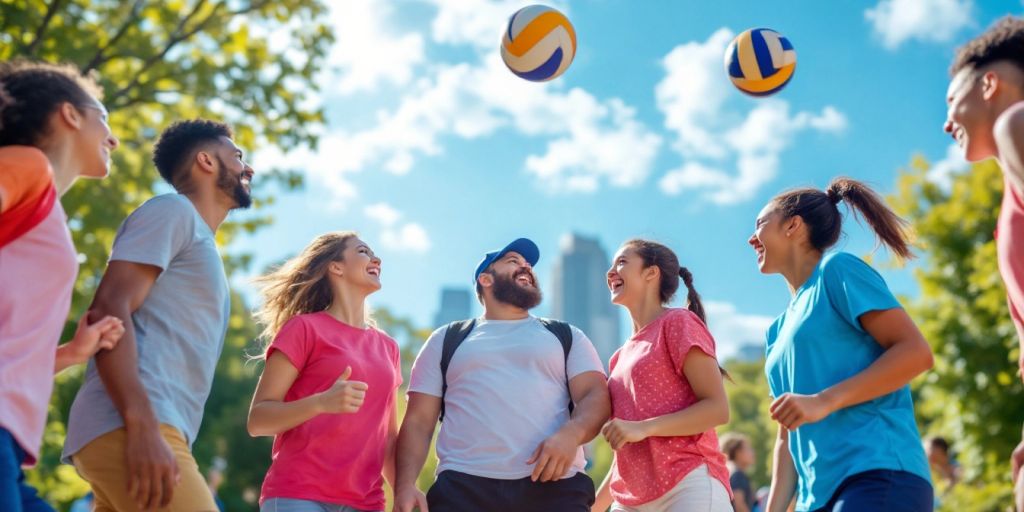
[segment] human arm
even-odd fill
[[[546,482],[560,479],[571,466],[575,459],[578,447],[588,442],[596,436],[610,415],[611,407],[606,378],[601,371],[586,371],[569,380],[569,390],[575,406],[569,421],[564,424],[560,429],[537,446],[527,464],[536,464],[530,478],[534,481]]]
[[[79,321],[75,334],[72,340],[57,347],[55,357],[54,374],[58,373],[67,368],[84,362],[101,350],[109,350],[114,348],[124,333],[124,324],[119,318],[112,316],[107,316],[94,323],[89,324],[89,314],[87,311]]]
[[[795,494],[798,477],[788,445],[788,430],[780,424],[773,456],[772,477],[767,504],[765,508],[766,512],[784,512],[788,510]]]
[[[432,437],[440,415],[441,397],[417,392],[409,392],[407,409],[398,434],[396,459],[395,508],[396,512],[411,512],[418,507],[421,512],[428,512],[425,494],[416,487],[416,481],[428,454]]]

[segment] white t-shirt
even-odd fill
[[[522,320],[505,321],[477,319],[476,326],[455,352],[447,372],[448,387],[445,398],[445,414],[436,445],[439,462],[437,473],[452,470],[493,479],[518,479],[530,476],[535,466],[526,464],[537,446],[564,425],[569,419],[568,405],[570,398],[566,383],[566,366],[570,379],[589,371],[604,373],[602,363],[591,342],[582,331],[572,326],[573,342],[567,365],[562,347],[557,338],[533,316]],[[446,327],[435,331],[423,346],[412,368],[409,391],[440,397],[442,389],[440,362]],[[571,477],[585,468],[584,453],[580,447],[573,465],[563,477]]]

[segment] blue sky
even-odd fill
[[[868,2],[637,2],[606,0],[548,3],[566,13],[578,32],[576,60],[562,77],[545,84],[525,82],[504,69],[497,49],[508,15],[533,2],[466,0],[356,0],[333,3],[331,18],[338,40],[319,79],[321,91],[305,97],[326,107],[328,119],[317,151],[255,148],[254,168],[289,167],[307,173],[306,191],[283,195],[270,211],[277,223],[234,247],[256,253],[255,271],[295,253],[322,231],[356,229],[384,259],[383,288],[370,301],[427,326],[436,310],[442,285],[470,285],[471,273],[483,253],[521,235],[532,238],[542,248],[537,274],[546,286],[561,237],[570,231],[597,237],[611,254],[623,240],[637,236],[658,239],[677,251],[710,307],[710,327],[726,355],[741,343],[762,341],[764,326],[785,307],[789,295],[780,276],[761,276],[747,242],[758,210],[777,192],[795,186],[824,186],[832,176],[848,175],[892,191],[898,169],[922,153],[943,172],[964,167],[943,131],[948,66],[954,49],[1004,14],[1024,12],[1018,0],[884,0]],[[732,87],[722,66],[724,48],[735,34],[754,27],[773,28],[789,38],[798,53],[796,74],[784,91],[766,100],[746,97]],[[874,244],[863,228],[851,221],[842,248],[862,255]],[[908,269],[883,272],[896,293],[917,294]]]

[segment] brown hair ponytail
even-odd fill
[[[910,247],[910,235],[908,223],[893,212],[876,192],[862,182],[844,177],[840,177],[832,180],[824,191],[811,188],[803,188],[784,192],[772,200],[785,219],[795,216],[800,216],[809,229],[809,243],[816,249],[823,252],[836,243],[842,232],[842,216],[838,208],[838,202],[845,201],[853,213],[864,218],[875,233],[879,241],[885,245],[900,258],[905,259],[914,257]]]
[[[694,313],[706,324],[706,314],[699,294],[695,289],[693,285],[693,277],[691,272],[685,267],[680,267],[679,275],[687,289],[687,301],[686,306],[690,311]]]

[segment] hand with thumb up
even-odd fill
[[[363,402],[368,385],[364,382],[347,380],[351,376],[352,370],[349,366],[331,387],[317,395],[320,408],[323,413],[354,413],[359,410]]]

